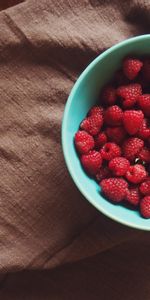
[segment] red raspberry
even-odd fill
[[[92,175],[96,175],[98,172],[102,164],[102,158],[100,153],[94,150],[91,151],[87,154],[83,154],[81,157],[81,162],[84,168],[88,174]]]
[[[119,146],[117,144],[113,143],[107,143],[102,147],[101,152],[102,158],[109,161],[110,160],[113,158],[121,156],[121,150]]]
[[[140,188],[140,192],[145,195],[149,195],[150,197],[150,179],[148,180],[147,180],[142,183],[141,182]]]
[[[133,80],[137,76],[141,69],[143,65],[142,61],[138,60],[140,59],[130,58],[126,58],[123,63],[123,71],[125,75],[126,75],[129,80]]]
[[[128,169],[127,174],[126,172],[126,177],[128,180],[129,181],[132,183],[136,184],[141,182],[146,178],[147,174],[147,173],[144,166],[139,164],[133,166],[130,166]]]
[[[124,176],[129,168],[130,164],[130,163],[126,158],[122,157],[115,157],[117,158],[113,158],[109,163],[109,168],[115,176]]]
[[[138,97],[138,103],[140,107],[146,116],[150,117],[150,94],[144,94]]]
[[[111,178],[107,179],[103,179],[100,184],[102,191],[106,197],[110,200],[114,202],[121,202],[126,196],[128,188],[128,184],[127,183],[124,179],[120,178]]]
[[[100,171],[96,174],[96,178],[98,182],[99,182],[104,179],[107,178],[111,177],[112,176],[110,170],[109,171],[108,167],[102,167],[98,170]]]
[[[95,146],[98,150],[99,149],[107,142],[107,137],[105,133],[106,132],[100,132],[96,138],[95,136]]]
[[[135,206],[137,206],[139,204],[141,196],[140,198],[140,194],[138,188],[134,187],[131,188],[127,191],[126,200],[131,204]]]
[[[121,97],[123,100],[123,106],[124,108],[128,108],[133,107],[136,102],[138,98],[142,93],[142,89],[140,84],[128,84],[130,85],[126,85],[120,86],[117,90],[117,95]]]
[[[137,133],[142,125],[144,117],[144,116],[141,110],[138,111],[134,110],[126,110],[123,115],[123,123],[126,130],[130,135],[133,135]]]
[[[130,137],[132,138],[128,138],[123,144],[122,148],[124,156],[130,161],[134,161],[135,158],[139,156],[138,155],[141,149],[143,148],[144,144],[143,140],[140,139],[135,137]]]
[[[150,218],[150,196],[145,196],[147,197],[144,197],[140,203],[140,209],[141,215],[145,218]]]
[[[148,140],[146,139],[150,138],[150,128],[148,122],[148,120],[146,119],[144,119],[138,133],[138,136],[145,140]]]
[[[103,90],[101,95],[101,99],[104,104],[107,105],[113,105],[116,101],[117,97],[116,93],[116,89],[113,87],[109,85],[110,86],[106,86]]]
[[[95,144],[94,141],[93,137],[86,132],[84,131],[78,131],[75,135],[75,144],[77,149],[79,153],[84,154],[88,153],[89,151],[93,149]]]
[[[142,161],[146,163],[150,163],[150,150],[146,147],[144,147],[140,152],[138,156]]]
[[[122,143],[124,140],[126,136],[126,132],[123,127],[116,127],[110,128],[112,127],[107,127],[106,132],[107,135],[110,141],[114,142],[118,144],[122,144]]]
[[[150,79],[150,59],[145,59],[143,64],[142,73],[145,80],[146,81],[148,81],[149,83]]]
[[[103,115],[104,111],[103,107],[99,106],[93,106],[90,110],[88,114],[88,116],[92,116],[96,114],[104,116]]]
[[[112,106],[107,109],[106,110],[105,112],[104,119],[107,125],[116,126],[122,124],[122,121],[123,113],[120,107],[116,105],[115,105],[113,106]]]
[[[84,119],[80,125],[80,128],[86,131],[93,136],[98,134],[103,124],[103,119],[102,115],[98,114],[95,114],[91,116]]]

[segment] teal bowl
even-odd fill
[[[102,213],[112,219],[125,225],[135,228],[150,231],[150,219],[145,219],[141,217],[138,211],[134,211],[120,205],[115,205],[111,203],[100,194],[100,187],[95,181],[87,176],[80,163],[74,144],[74,136],[79,127],[80,123],[92,106],[97,103],[98,98],[101,88],[107,83],[114,73],[121,65],[122,59],[129,54],[142,55],[150,54],[150,35],[143,35],[128,39],[114,46],[107,50],[90,63],[77,80],[69,96],[65,109],[62,125],[62,141],[63,151],[66,163],[71,176],[76,185],[85,198]]]

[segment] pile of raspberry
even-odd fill
[[[141,215],[145,218],[150,218],[150,119],[150,57],[142,58],[128,57],[123,60],[121,69],[114,74],[114,77],[103,89],[100,96],[100,104],[91,108],[86,117],[81,123],[78,131],[75,135],[75,145],[79,155],[82,166],[88,175],[93,177],[99,184],[101,188],[101,193],[110,201],[114,203],[125,202],[130,209],[138,209]]]

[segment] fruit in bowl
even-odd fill
[[[149,86],[150,78],[150,35],[146,35],[133,38],[125,41],[113,47],[106,51],[93,61],[82,74],[75,85],[72,91],[66,106],[63,122],[62,131],[62,138],[64,154],[69,171],[78,187],[85,197],[99,210],[113,219],[129,226],[141,229],[150,230],[150,195],[149,191],[150,187],[150,133],[149,121],[150,113],[150,90]]]

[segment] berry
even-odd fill
[[[124,176],[129,168],[130,164],[130,163],[126,158],[122,157],[115,157],[117,158],[113,158],[109,163],[109,168],[115,176]]]
[[[150,128],[148,124],[148,120],[147,119],[143,119],[142,125],[141,126],[138,132],[138,136],[145,140],[149,138],[150,138]]]
[[[104,117],[105,123],[108,125],[114,126],[121,125],[122,123],[123,112],[122,111],[120,107],[116,105],[112,106],[107,109],[106,109]]]
[[[126,110],[123,115],[123,123],[126,130],[130,135],[133,135],[137,133],[142,125],[144,117],[143,112],[139,110],[140,111],[132,110]]]
[[[107,136],[109,140],[118,144],[121,144],[124,140],[126,136],[126,132],[124,128],[122,127],[107,127],[106,132]]]
[[[99,106],[93,106],[90,110],[88,114],[88,116],[92,116],[96,114],[96,115],[99,114],[97,115],[102,115],[103,116],[104,111],[103,107]]]
[[[117,97],[116,93],[116,89],[113,87],[109,85],[110,86],[106,86],[103,90],[101,95],[101,99],[104,104],[107,105],[113,105],[116,101]]]
[[[138,155],[138,156],[142,161],[146,163],[150,163],[150,150],[146,147],[144,147],[140,152]]]
[[[101,148],[101,152],[102,158],[109,161],[110,160],[113,158],[121,156],[121,149],[117,144],[113,143],[109,143],[111,142],[107,143]]]
[[[144,166],[139,164],[135,165],[129,167],[127,173],[126,171],[126,176],[127,180],[131,182],[132,183],[137,184],[141,182],[146,178],[147,174],[147,173]]]
[[[138,97],[138,103],[141,109],[145,115],[146,116],[150,117],[150,94],[144,94]]]
[[[135,158],[139,156],[138,155],[141,149],[143,148],[144,144],[143,140],[140,139],[135,137],[130,137],[132,138],[129,138],[124,142],[122,147],[123,153],[124,156],[130,161],[134,161]]]
[[[143,64],[142,73],[145,81],[146,81],[150,82],[150,59],[145,59]]]
[[[136,206],[139,204],[140,200],[141,196],[140,198],[140,193],[137,187],[132,187],[128,189],[126,197],[127,202],[128,202],[133,205]]]
[[[78,131],[75,135],[75,145],[79,153],[84,154],[88,153],[88,152],[94,148],[94,143],[95,145],[93,137],[86,132],[84,131]]]
[[[102,164],[102,158],[100,153],[94,150],[92,150],[87,154],[83,154],[81,157],[81,162],[84,168],[88,174],[92,175],[96,175],[98,172]]]
[[[120,178],[111,178],[107,179],[103,179],[100,184],[102,191],[106,197],[110,200],[114,202],[121,202],[126,196],[128,188],[128,184],[127,183],[124,179]]]
[[[150,218],[150,196],[145,196],[147,197],[144,197],[140,203],[140,209],[141,215],[145,218]]]
[[[140,192],[144,195],[149,195],[150,197],[150,179],[148,180],[147,180],[142,183],[141,182],[140,188]]]
[[[126,76],[129,80],[133,80],[137,76],[141,69],[143,65],[142,61],[138,60],[140,59],[130,58],[126,58],[123,63],[123,71]]]
[[[138,98],[142,93],[142,89],[140,84],[127,84],[129,85],[124,85],[120,86],[117,90],[117,94],[123,101],[123,106],[124,108],[128,108],[133,107],[136,102]]]
[[[98,134],[103,124],[103,119],[102,115],[98,114],[95,114],[91,116],[84,119],[80,125],[80,128],[86,131],[93,136]]]
[[[108,168],[109,167],[102,167],[98,170],[100,171],[96,174],[96,178],[98,182],[99,182],[104,179],[107,178],[111,177],[111,175],[112,177],[111,172]]]
[[[95,136],[95,146],[98,150],[99,149],[107,142],[107,137],[105,133],[106,132],[100,132],[96,138]]]

